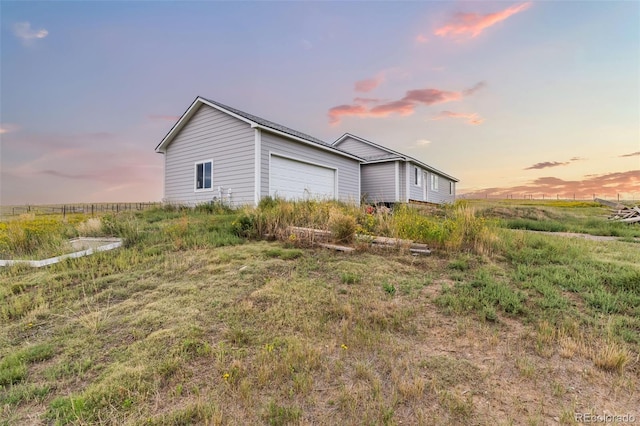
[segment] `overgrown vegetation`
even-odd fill
[[[570,232],[604,236],[626,237],[631,238],[640,236],[640,226],[609,220],[610,209],[595,202],[554,200],[530,202],[515,200],[503,200],[494,202],[474,201],[480,215],[485,217],[498,219],[501,226],[511,229],[519,229],[550,232]]]
[[[123,237],[126,247],[37,269],[16,266],[0,269],[0,424],[269,424],[328,423],[355,424],[543,424],[552,418],[571,424],[571,414],[605,407],[615,413],[636,413],[640,365],[640,254],[637,243],[620,241],[596,242],[501,229],[494,208],[512,209],[503,215],[521,215],[517,206],[489,206],[478,203],[460,203],[427,213],[401,205],[393,211],[314,201],[294,203],[265,199],[258,208],[235,211],[218,204],[191,209],[169,208],[92,217],[24,217],[2,224],[3,251],[13,256],[35,255],[25,247],[34,242],[84,235]],[[336,254],[322,249],[308,250],[287,231],[290,225],[331,230],[342,243],[365,244],[368,234],[404,238],[427,243],[437,250],[434,255],[418,257],[399,251]],[[598,213],[598,207],[553,206],[557,221],[579,209],[587,217]],[[279,238],[281,242],[257,241],[266,237]],[[548,206],[524,205],[547,211]],[[22,225],[32,231],[20,234]]]

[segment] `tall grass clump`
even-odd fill
[[[64,235],[66,227],[62,221],[47,217],[37,217],[33,214],[22,215],[18,218],[5,223],[0,223],[0,257],[5,258],[32,256],[44,251],[57,249],[61,247],[65,239]]]
[[[474,252],[478,254],[490,254],[495,250],[498,240],[495,223],[487,219],[476,214],[476,209],[464,201],[458,201],[452,206],[453,212],[445,221],[444,226],[448,228],[448,237],[445,243],[445,247],[454,250],[458,250],[462,249]]]
[[[341,243],[352,243],[354,239],[356,230],[356,219],[352,215],[346,214],[336,209],[335,209],[330,212],[328,222],[328,226],[335,241]]]
[[[395,236],[434,245],[452,251],[469,251],[479,254],[491,254],[495,249],[498,242],[495,225],[492,221],[477,215],[475,209],[464,201],[458,201],[454,204],[445,208],[445,219],[424,215],[410,206],[404,205],[397,207],[394,214]]]
[[[358,207],[336,201],[326,201],[310,200],[290,201],[269,197],[264,197],[256,208],[246,210],[233,222],[236,232],[245,236],[260,238],[270,237],[285,240],[290,236],[289,227],[293,226],[329,230],[330,225],[343,228],[340,232],[346,237],[355,233],[355,218],[353,225],[353,233],[350,229],[351,225],[351,219],[346,217],[356,218],[359,213]]]

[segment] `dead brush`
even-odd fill
[[[77,225],[77,229],[80,236],[97,237],[102,235],[102,221],[98,218],[91,218],[86,221],[82,222]]]
[[[607,341],[593,349],[592,360],[596,366],[606,371],[616,372],[622,374],[626,366],[629,362],[631,358],[631,355],[627,348],[613,341]]]
[[[354,216],[342,213],[342,212],[334,208],[329,214],[328,227],[331,232],[332,237],[337,243],[350,244],[354,241],[356,230],[356,221]]]

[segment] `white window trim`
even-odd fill
[[[213,162],[212,158],[207,160],[203,160],[194,162],[194,178],[193,182],[194,188],[194,192],[212,192],[214,188],[213,181]],[[197,166],[200,164],[205,164],[207,163],[211,163],[211,188],[197,188]]]
[[[419,167],[415,166],[413,168],[413,180],[414,186],[418,187],[422,187],[422,171]]]
[[[451,182],[450,180],[449,185],[449,195],[453,195],[454,193],[454,182]]]
[[[435,174],[431,174],[431,190],[435,192],[439,192],[439,176]]]

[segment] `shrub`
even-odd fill
[[[80,223],[76,226],[78,231],[81,236],[93,237],[102,236],[102,221],[98,218],[91,218],[86,221]]]
[[[333,239],[337,242],[342,243],[351,243],[353,242],[356,230],[356,222],[353,216],[343,213],[337,210],[333,210],[329,215],[328,224],[329,230],[331,231]]]
[[[138,223],[133,217],[115,214],[109,214],[102,217],[102,230],[105,234],[118,237],[123,238],[125,247],[130,247],[141,241],[142,235]]]

